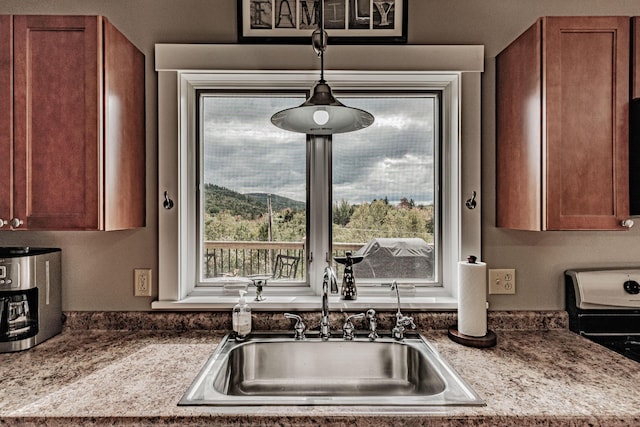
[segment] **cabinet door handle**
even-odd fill
[[[13,218],[12,220],[11,218],[10,224],[12,228],[17,228],[23,224],[23,221],[18,218]]]
[[[8,224],[8,221],[1,218],[0,219],[0,228],[1,228]]]
[[[634,224],[634,221],[631,219],[626,219],[622,221],[621,222],[621,226],[628,228],[632,228]]]

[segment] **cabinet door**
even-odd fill
[[[640,17],[634,17],[632,20],[633,23],[632,28],[632,44],[633,48],[632,57],[632,99],[636,99],[640,98]]]
[[[542,228],[563,230],[578,229],[621,229],[620,221],[629,215],[628,174],[628,146],[630,19],[623,17],[552,17],[543,20],[543,64],[546,107],[543,135],[543,157],[546,153],[546,223]]]
[[[104,165],[111,165],[104,170],[104,230],[110,230],[145,226],[146,209],[145,180],[146,173],[145,160],[145,96],[144,55],[111,24],[104,19],[104,121]]]
[[[11,202],[12,174],[12,162],[11,160],[13,139],[12,124],[13,111],[12,92],[12,77],[13,73],[12,58],[12,23],[11,16],[5,15],[0,16],[0,229],[6,228],[5,222],[11,218]]]
[[[70,16],[14,16],[14,23],[14,216],[22,220],[26,229],[96,229],[100,226],[99,191],[99,119],[101,68],[99,64],[99,50],[102,44],[99,17]]]
[[[542,88],[541,67],[541,21],[539,20],[496,57],[496,148],[496,226],[508,228],[536,231],[541,229],[542,196],[541,173],[542,166],[541,147]]]

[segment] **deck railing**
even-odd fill
[[[203,275],[205,279],[227,276],[238,276],[245,277],[250,275],[259,274],[270,275],[274,270],[274,265],[277,255],[284,255],[297,257],[299,261],[295,276],[288,279],[304,280],[305,276],[306,260],[306,251],[304,242],[277,242],[255,241],[204,241],[203,246]],[[333,243],[333,256],[344,256],[346,251],[354,252],[361,248],[366,243]]]

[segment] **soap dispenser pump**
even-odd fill
[[[251,308],[246,302],[244,295],[248,292],[244,290],[239,290],[240,297],[238,303],[233,307],[232,318],[232,325],[236,341],[244,341],[251,332],[252,327]]]

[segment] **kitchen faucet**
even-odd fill
[[[320,328],[320,338],[325,341],[329,339],[330,335],[329,318],[329,310],[328,297],[329,287],[332,294],[337,294],[338,292],[337,279],[334,271],[330,266],[326,266],[324,270],[322,289],[322,308]]]
[[[400,341],[404,339],[404,333],[407,327],[416,328],[415,324],[412,317],[405,316],[401,313],[400,306],[400,299],[398,285],[394,279],[391,286],[391,291],[395,290],[397,299],[396,326],[392,330],[392,337],[396,340]]]

